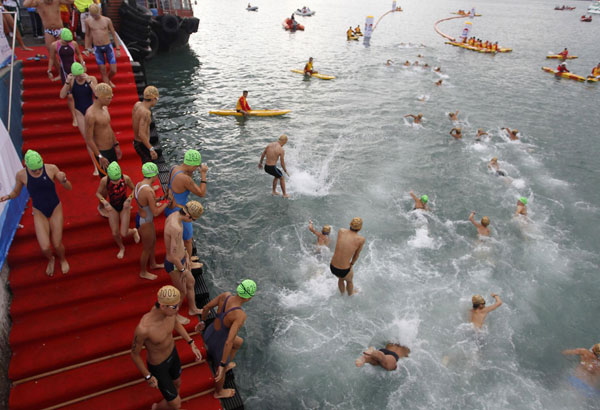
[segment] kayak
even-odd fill
[[[354,36],[363,36],[363,33],[362,32],[356,33],[355,31]]]
[[[252,110],[247,112],[249,116],[267,117],[284,115],[288,113],[292,110]],[[224,116],[243,116],[243,114],[234,110],[214,110],[209,112],[209,114]]]
[[[542,67],[542,70],[554,74],[555,76],[570,79],[576,80],[581,82],[585,82],[587,80],[583,77],[572,73],[559,73],[553,69],[548,67]]]
[[[303,31],[304,30],[304,26],[296,22],[295,29],[292,21],[290,18],[286,18],[282,24],[285,30],[294,31],[299,30]]]
[[[247,7],[246,10],[251,11],[258,11],[258,6],[253,6],[251,7]]]
[[[316,12],[317,11],[308,10],[310,11],[304,12],[303,12],[299,9],[297,9],[295,13],[296,15],[305,16],[311,16],[315,14]]]
[[[591,16],[589,17],[583,17],[579,20],[582,22],[590,22],[592,21],[592,17]]]
[[[468,13],[463,13],[455,12],[451,12],[451,14],[465,16],[469,16],[472,14]],[[482,16],[481,14],[476,13],[475,16],[477,17]]]
[[[348,41],[355,40],[353,41],[357,41],[359,40],[358,36],[348,36],[347,39]]]
[[[466,44],[465,43],[453,42],[449,41],[445,43],[448,44],[459,47],[467,49],[472,51],[476,51],[482,53],[489,53],[493,54],[498,53],[505,53],[510,52],[513,50],[510,48],[500,48],[496,51],[494,51],[490,49],[477,47]]]
[[[569,55],[565,58],[562,57],[564,56],[559,55],[547,55],[546,58],[549,59],[577,59],[578,57],[579,56]]]
[[[600,81],[600,76],[598,77],[596,77],[588,76],[587,79],[588,82],[596,82]]]
[[[329,80],[337,78],[335,76],[331,76],[325,75],[319,73],[316,73],[311,75],[311,77],[313,77],[318,78],[324,80]],[[302,70],[297,69],[293,69],[292,72],[304,75],[304,71]]]

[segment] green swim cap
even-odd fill
[[[71,72],[74,76],[78,76],[83,74],[84,72],[84,68],[80,63],[76,62],[74,62],[71,67]]]
[[[119,165],[116,161],[112,161],[107,168],[107,174],[110,180],[111,180],[115,181],[120,179],[122,175],[121,169]]]
[[[527,205],[528,201],[526,197],[520,197],[520,199],[519,199],[522,204],[523,202],[523,205]]]
[[[69,42],[73,40],[73,33],[67,28],[63,28],[61,31],[60,35],[62,40]]]
[[[43,168],[43,161],[41,155],[37,152],[33,150],[29,149],[26,153],[24,157],[24,160],[26,167],[33,171]]]
[[[142,172],[144,177],[149,178],[156,176],[159,173],[158,168],[156,164],[152,162],[147,162],[143,164],[142,168]]]
[[[428,195],[422,195],[420,198],[420,199],[425,205],[428,201]]]
[[[194,166],[200,166],[202,162],[201,158],[201,154],[196,150],[191,149],[186,151],[184,159],[184,163],[185,165]]]
[[[238,285],[237,290],[238,296],[245,299],[249,299],[254,296],[254,295],[256,291],[256,284],[253,280],[249,279],[245,279],[247,280],[244,280]]]

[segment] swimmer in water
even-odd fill
[[[338,279],[338,287],[342,295],[346,292],[350,296],[356,293],[353,283],[353,266],[356,262],[365,243],[365,238],[357,233],[362,229],[363,220],[359,217],[354,217],[350,224],[350,229],[339,229],[334,254],[330,263],[330,270]]]
[[[518,134],[518,130],[516,129],[511,130],[508,128],[502,128],[502,130],[506,130],[511,141],[512,140],[517,140],[519,139],[517,135]]]
[[[402,65],[406,66],[410,66],[411,65],[410,61],[406,60],[404,64]]]
[[[413,119],[413,124],[420,124],[422,120],[423,116],[420,112],[419,114],[415,115],[411,114],[405,115],[404,118],[409,118],[409,117]]]
[[[515,215],[522,215],[527,216],[527,210],[526,206],[528,202],[527,198],[525,197],[520,197],[519,201],[518,199]]]
[[[449,134],[456,139],[461,139],[462,137],[462,131],[460,127],[455,127],[457,128],[452,128]]]
[[[385,65],[387,66],[391,66],[393,63],[393,61],[388,59]]]
[[[329,225],[324,225],[321,231],[322,232],[320,232],[315,229],[314,229],[312,220],[309,220],[309,229],[316,237],[317,235],[317,245],[322,246],[329,246],[330,242],[330,238],[331,226]]]
[[[387,343],[385,348],[377,350],[373,347],[369,347],[355,362],[357,367],[363,367],[366,362],[374,366],[380,366],[386,370],[391,371],[396,370],[398,360],[409,356],[410,352],[410,348],[394,343]]]
[[[422,66],[425,68],[429,68],[429,64],[427,63],[426,63]]]
[[[582,393],[589,397],[600,397],[600,391],[597,386],[600,386],[600,342],[592,347],[591,351],[587,349],[583,348],[564,350],[560,353],[564,355],[578,355],[580,361],[574,373],[574,375],[569,377],[570,383]]]
[[[441,67],[437,66],[439,67],[436,67],[432,70],[435,72],[441,72]]]
[[[495,174],[498,176],[506,176],[506,173],[499,168],[498,159],[497,157],[493,157],[488,164],[488,169],[495,171]]]
[[[486,135],[487,137],[488,133],[484,132],[482,128],[478,129],[477,133],[475,137],[476,142],[477,141],[480,141],[482,136]]]
[[[452,122],[454,122],[458,121],[458,117],[459,110],[455,111],[457,112],[451,113],[453,112],[448,113],[449,117]]]
[[[418,66],[419,64],[418,60],[417,62],[416,60],[413,64],[414,66]]]
[[[470,312],[470,320],[476,328],[482,328],[485,320],[488,313],[496,309],[501,306],[503,302],[497,294],[493,293],[490,295],[495,298],[496,302],[494,305],[487,307],[485,305],[486,303],[484,298],[480,295],[474,295],[472,298],[472,305],[473,307]]]
[[[413,192],[414,191],[410,191],[409,194],[412,198],[414,201],[414,206],[413,210],[420,209],[427,211],[429,210],[428,206],[427,205],[428,199],[428,195],[422,195],[421,197],[417,197]]]
[[[441,78],[440,80],[439,80],[434,84],[437,86],[441,86],[443,81],[442,80]]]
[[[490,223],[489,217],[485,216],[482,218],[480,223],[477,223],[474,219],[474,215],[477,213],[474,211],[472,211],[469,217],[469,221],[476,227],[479,235],[484,236],[490,236],[490,230],[488,227]]]

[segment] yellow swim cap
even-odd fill
[[[596,356],[600,356],[600,343],[598,343],[594,345],[591,350]]]
[[[487,227],[489,225],[490,221],[489,217],[485,216],[481,219],[481,224],[485,227]]]
[[[203,214],[204,210],[202,204],[197,201],[191,200],[193,201],[188,201],[186,204],[186,209],[189,214],[192,218],[192,219],[196,219],[198,218]]]
[[[103,83],[99,83],[95,88],[95,93],[96,97],[100,98],[105,97],[112,97],[113,95],[113,91],[109,84]]]
[[[496,157],[494,157],[490,160],[493,162],[497,162],[498,158]]]
[[[100,12],[100,7],[95,3],[94,3],[89,6],[89,11],[91,15],[98,15]]]
[[[472,303],[474,306],[477,305],[482,305],[486,303],[484,298],[480,295],[474,295],[472,298]]]
[[[160,305],[175,305],[179,303],[181,298],[180,297],[180,291],[175,287],[171,285],[167,285],[160,288],[157,294],[157,299]]]
[[[518,133],[518,129],[514,129],[512,130],[513,134],[517,134]]]
[[[331,226],[329,225],[324,225],[322,229],[322,233],[325,234],[329,234],[331,230]]]
[[[287,143],[288,139],[287,135],[283,134],[279,137],[279,141],[283,143]]]
[[[361,230],[362,228],[363,221],[362,218],[358,217],[354,217],[356,218],[353,218],[350,224],[350,229],[357,232]]]
[[[143,94],[143,98],[149,100],[159,97],[159,93],[158,89],[154,86],[147,86],[144,90]]]

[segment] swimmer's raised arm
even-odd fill
[[[574,349],[567,349],[560,352],[564,355],[584,355],[588,353],[590,353],[587,349],[581,348],[578,348]]]
[[[502,301],[498,295],[494,293],[492,293],[491,296],[495,298],[496,302],[494,305],[484,308],[484,311],[487,313],[492,311],[496,309],[501,306],[503,302]]]
[[[314,229],[312,220],[309,220],[309,230],[314,234],[317,236],[319,236],[319,232]]]
[[[475,221],[474,217],[476,213],[474,212],[476,211],[472,211],[470,214],[469,219],[472,223],[474,225],[477,227],[481,226],[480,225],[480,224]]]

